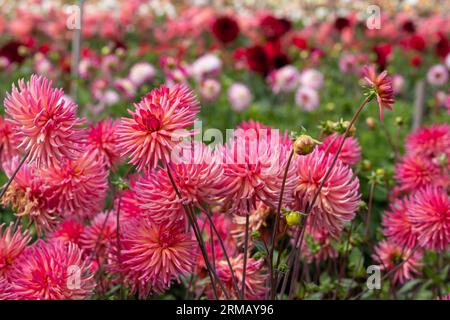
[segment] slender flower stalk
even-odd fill
[[[6,184],[1,192],[0,197],[0,201],[6,193],[9,187],[20,169],[26,161],[30,153],[30,151],[28,151],[24,157],[22,159],[18,166],[13,173]]]

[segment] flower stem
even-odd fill
[[[247,201],[247,211],[246,215],[245,232],[244,254],[243,263],[242,285],[242,296],[245,301],[245,294],[246,282],[245,284],[246,276],[247,264],[249,235],[249,224],[250,208],[250,204],[248,200]]]
[[[3,197],[6,193],[10,185],[19,171],[21,167],[22,167],[29,155],[31,150],[29,150],[24,156],[10,178],[9,179],[2,191],[0,195],[0,199],[4,198]]]

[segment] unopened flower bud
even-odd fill
[[[373,117],[369,117],[365,119],[367,120],[365,121],[368,128],[370,129],[374,129],[376,124],[374,119]]]
[[[377,176],[382,177],[386,174],[386,173],[385,169],[381,168],[378,168],[375,173],[376,173]]]
[[[312,137],[308,135],[303,134],[298,137],[294,143],[294,152],[298,154],[299,155],[306,155],[311,153],[314,149],[317,144],[320,144],[320,142],[312,138]]]
[[[364,159],[361,163],[361,169],[364,171],[368,171],[372,169],[372,164],[370,160]]]
[[[395,118],[395,121],[398,126],[402,126],[404,123],[404,121],[402,117],[399,116]]]
[[[290,226],[299,225],[300,223],[301,216],[302,214],[300,212],[296,211],[292,211],[288,213],[287,213],[285,217],[286,219],[287,224]]]

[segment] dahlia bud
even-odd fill
[[[310,136],[308,135],[302,134],[295,140],[294,145],[294,152],[298,154],[299,155],[306,155],[311,153],[314,149],[316,145],[320,144],[320,142],[314,139]]]
[[[364,171],[368,171],[372,169],[372,164],[370,160],[364,159],[361,163],[361,169]]]
[[[286,221],[289,226],[299,225],[302,213],[301,213],[297,211],[289,211],[285,216]]]
[[[395,121],[398,126],[402,126],[404,123],[404,121],[402,117],[399,116],[395,118]]]
[[[381,177],[385,176],[386,172],[385,169],[381,168],[378,168],[375,173],[376,173],[377,176]]]
[[[373,117],[369,117],[365,119],[367,120],[365,121],[368,128],[370,129],[374,129],[376,124],[374,119]]]

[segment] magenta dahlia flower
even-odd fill
[[[97,253],[104,253],[108,246],[116,237],[117,224],[115,216],[116,212],[111,211],[109,212],[103,212],[96,215],[92,220],[90,226],[86,227],[80,236],[80,247],[90,252],[96,248]]]
[[[384,213],[383,217],[382,224],[384,228],[383,233],[388,237],[389,241],[403,247],[404,245],[408,248],[414,248],[417,244],[417,235],[414,231],[413,227],[411,223],[408,211],[414,202],[410,198],[406,197],[401,199],[396,199],[390,206],[389,210]]]
[[[352,166],[359,162],[361,158],[361,148],[357,140],[353,137],[348,137],[345,141],[341,151],[338,156],[338,159],[342,161],[345,164]],[[333,154],[333,155],[337,152],[338,148],[344,137],[343,135],[338,135],[336,139],[336,134],[333,134],[326,137],[319,146],[319,149],[324,151],[328,149],[328,153]]]
[[[338,160],[332,169],[328,178],[320,192],[318,197],[311,210],[312,218],[315,222],[317,227],[324,228],[333,236],[337,236],[343,228],[343,222],[352,220],[358,208],[360,199],[359,186],[359,182],[358,178],[354,176],[352,169]],[[296,164],[297,179],[294,193],[295,197],[295,202],[294,207],[300,211],[305,212],[321,182],[326,172],[331,165],[333,158],[332,154],[326,154],[322,151],[316,150],[305,156],[297,157]]]
[[[79,145],[83,135],[82,131],[76,128],[84,122],[76,117],[76,110],[77,106],[74,103],[63,98],[64,93],[62,89],[56,89],[52,88],[52,82],[43,77],[32,75],[30,81],[26,83],[23,80],[19,80],[19,89],[13,85],[12,92],[7,94],[4,102],[6,114],[15,134],[20,141],[19,147],[30,153],[28,161],[36,161],[38,166],[46,166],[64,158],[75,159],[78,155]]]
[[[388,272],[407,259],[398,270],[395,271],[393,275],[393,280],[396,284],[398,282],[402,284],[408,280],[412,279],[415,274],[421,274],[419,269],[423,264],[420,260],[423,254],[417,251],[413,253],[412,249],[403,248],[396,244],[391,243],[387,241],[381,241],[375,249],[375,254],[371,255],[375,261],[381,264],[380,266],[382,270],[386,270]]]
[[[15,294],[11,291],[11,285],[4,277],[0,276],[0,301],[5,300],[12,300],[16,299],[16,298]]]
[[[103,121],[99,121],[96,126],[92,125],[90,127],[87,134],[88,138],[87,148],[88,152],[92,152],[96,154],[99,160],[103,162],[110,168],[114,168],[121,161],[120,152],[117,146],[118,140],[118,136],[116,131],[119,123],[108,119]]]
[[[193,125],[195,117],[199,111],[199,105],[193,92],[185,86],[180,85],[176,85],[170,89],[164,86],[153,90],[148,94],[138,103],[134,104],[136,111],[128,111],[133,118],[127,118],[123,117],[118,129],[117,133],[119,137],[118,142],[118,146],[122,151],[122,156],[129,155],[131,159],[130,162],[137,166],[138,170],[142,170],[145,166],[156,167],[160,159],[169,163],[171,159],[170,154],[175,145],[179,143],[181,139],[193,136],[194,132],[186,129]]]
[[[58,214],[55,210],[54,203],[51,199],[53,193],[50,186],[42,177],[36,168],[34,164],[28,163],[24,163],[16,175],[1,201],[2,205],[10,205],[15,212],[15,216],[22,217],[27,216],[30,221],[34,222],[38,231],[51,229],[55,225]],[[17,155],[8,162],[3,165],[7,176],[11,177],[13,173],[19,165],[20,160]]]
[[[121,233],[121,244],[122,248],[121,253],[120,273],[124,276],[126,283],[130,284],[132,293],[139,291],[140,298],[146,298],[150,292],[159,291],[170,286],[172,280],[180,281],[182,276],[187,274],[191,271],[196,258],[197,246],[190,233],[187,233],[183,225],[176,223],[169,224],[165,223],[159,224],[152,223],[150,220],[141,218],[126,224]]]
[[[400,190],[407,192],[415,191],[419,188],[429,185],[441,185],[443,181],[441,179],[439,167],[430,160],[418,155],[407,155],[395,166],[395,179],[398,181]]]
[[[422,247],[434,250],[443,251],[447,250],[450,244],[450,198],[445,190],[437,187],[427,186],[418,191],[414,195],[414,201],[409,210],[409,216],[414,232],[417,234],[419,243]]]
[[[50,185],[53,192],[52,198],[58,211],[67,216],[74,214],[81,217],[92,216],[102,208],[105,200],[108,187],[108,172],[105,167],[104,163],[97,159],[95,153],[87,153],[75,160],[63,159],[60,164],[49,167],[42,170],[42,175],[47,184]]]
[[[31,236],[29,231],[24,231],[18,230],[14,232],[14,229],[12,224],[5,228],[4,232],[3,230],[4,224],[0,224],[0,278],[10,279],[12,275],[11,270],[13,266],[17,260],[22,254],[24,250],[30,241],[31,240]]]
[[[442,154],[450,155],[450,124],[440,124],[438,125],[434,125],[430,127],[424,127],[419,129],[413,133],[409,135],[406,139],[406,149],[408,154],[421,156],[425,156],[431,158],[437,157]]]
[[[66,219],[59,223],[55,229],[50,233],[47,236],[48,239],[54,241],[60,241],[66,244],[70,242],[74,243],[80,246],[80,239],[83,232],[86,227],[81,223],[72,219]]]
[[[11,124],[10,124],[1,117],[0,118],[0,165],[3,165],[3,163],[11,160],[13,156],[19,155],[17,148],[19,142],[17,138],[13,133]]]
[[[65,244],[57,241],[48,243],[39,240],[30,247],[27,248],[21,258],[20,258],[12,271],[13,277],[11,281],[12,285],[12,290],[18,299],[23,300],[77,300],[89,298],[93,293],[95,285],[91,271],[91,266],[86,260],[82,259],[82,250],[76,245],[72,243]]]
[[[363,79],[368,87],[373,91],[376,97],[378,103],[380,115],[380,120],[383,121],[384,116],[383,109],[385,108],[392,111],[392,104],[394,104],[394,93],[393,89],[392,78],[388,75],[387,71],[383,71],[382,73],[378,74],[376,72],[375,66],[371,66],[366,66],[363,68],[362,75]]]

